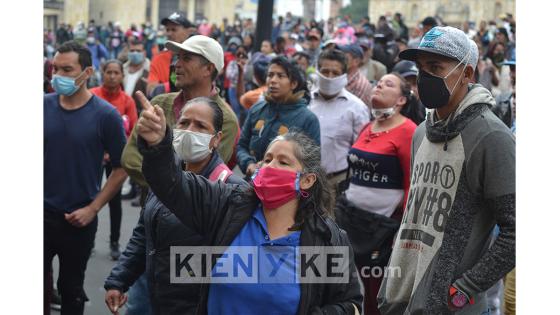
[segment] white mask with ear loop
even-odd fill
[[[381,109],[372,108],[371,112],[373,117],[378,121],[382,121],[387,119],[393,116],[396,112],[396,105],[393,106],[388,108],[379,108]]]
[[[347,84],[348,80],[347,79],[347,75],[346,73],[337,77],[331,78],[326,77],[318,71],[315,72],[318,77],[318,83],[319,91],[325,95],[330,96],[338,94]]]
[[[209,147],[213,135],[181,129],[174,129],[173,134],[173,146],[180,159],[188,163],[195,163],[201,161],[213,152]]]

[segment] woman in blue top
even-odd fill
[[[261,161],[270,142],[278,135],[284,134],[291,130],[297,130],[303,132],[320,145],[320,128],[318,119],[307,107],[310,97],[305,77],[297,65],[284,57],[277,57],[271,60],[267,75],[267,90],[264,95],[266,99],[251,107],[245,120],[237,146],[237,158],[240,168],[247,176],[251,176],[257,167],[257,162]]]
[[[143,173],[154,194],[173,212],[182,223],[200,233],[210,245],[223,247],[218,260],[211,259],[212,275],[227,264],[227,258],[237,253],[233,246],[249,246],[258,250],[259,258],[257,264],[259,280],[254,283],[233,284],[234,278],[218,284],[213,277],[210,284],[203,283],[197,313],[205,314],[353,314],[360,311],[363,298],[353,259],[353,253],[345,232],[339,229],[327,213],[331,206],[324,172],[320,165],[320,148],[313,140],[301,133],[291,132],[277,138],[269,144],[259,169],[255,173],[250,187],[213,182],[189,172],[183,172],[174,162],[175,157],[172,145],[172,130],[167,127],[162,109],[158,106],[153,107],[144,97],[143,102],[144,110],[138,124],[138,145],[143,157]],[[305,246],[328,250],[338,246],[346,251],[336,273],[325,272],[320,262],[333,266],[322,254],[317,259],[318,273],[308,270],[309,259],[298,255],[306,250]],[[262,254],[275,256],[276,262],[272,272],[261,273],[260,268],[267,270],[267,258],[260,258]],[[302,273],[303,269],[320,277],[312,282]],[[284,260],[280,264],[275,253],[281,253]],[[338,274],[346,274],[343,280]]]

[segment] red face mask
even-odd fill
[[[258,198],[260,199],[264,207],[268,209],[275,209],[296,198],[301,194],[304,198],[309,195],[305,192],[300,190],[299,183],[300,173],[271,167],[266,167],[255,170],[256,171],[252,178],[254,188]]]

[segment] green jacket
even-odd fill
[[[227,163],[232,158],[236,140],[239,130],[239,125],[236,116],[227,103],[217,94],[209,97],[218,103],[223,112],[223,125],[222,129],[223,135],[218,150],[220,157]],[[121,162],[122,166],[130,177],[133,180],[140,185],[146,187],[148,186],[142,173],[142,155],[139,153],[137,145],[137,131],[135,126],[122,153]],[[150,101],[154,105],[158,105],[163,109],[166,119],[168,125],[172,127],[176,124],[176,119],[173,110],[173,101],[178,97],[180,92],[175,92],[156,96]]]

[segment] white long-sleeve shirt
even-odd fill
[[[354,142],[362,129],[370,120],[370,118],[367,106],[357,97],[344,88],[338,95],[328,101],[317,91],[312,91],[312,98],[308,108],[318,117],[320,123],[321,139],[321,163],[327,174],[334,173],[344,170],[348,167],[347,158],[348,152]]]

